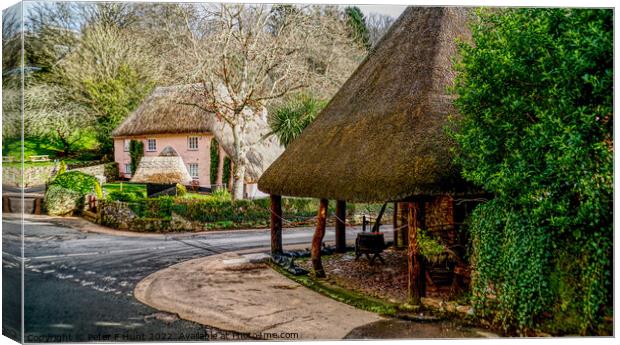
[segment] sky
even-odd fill
[[[365,16],[367,16],[371,13],[376,13],[390,16],[396,18],[403,12],[406,6],[402,5],[356,5],[361,9]]]

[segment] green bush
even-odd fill
[[[184,196],[187,194],[187,190],[185,186],[181,184],[177,183],[176,186],[176,195],[180,197]]]
[[[142,198],[141,197],[141,196],[133,192],[113,191],[109,193],[108,194],[108,198],[112,200],[127,202],[134,202]]]
[[[63,187],[58,185],[50,185],[46,191],[44,198],[45,207],[49,215],[58,216],[65,216],[73,214],[82,209],[84,196],[80,193]]]
[[[554,320],[562,324],[562,332],[592,334],[612,304],[613,204],[613,9],[524,9],[482,11],[472,27],[473,44],[463,46],[456,88],[458,95],[456,105],[462,117],[455,138],[460,150],[455,153],[465,178],[495,195],[493,199],[477,207],[471,218],[474,263],[473,298],[477,312],[490,316],[507,330],[526,331],[536,329]]]
[[[70,171],[59,175],[49,184],[58,186],[78,192],[83,195],[95,192],[95,186],[99,184],[98,180],[94,177],[90,175],[77,171]]]

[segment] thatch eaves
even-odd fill
[[[188,106],[179,102],[178,95],[183,95],[187,97],[191,95],[191,90],[189,85],[176,85],[178,86],[158,87],[142,102],[140,106],[125,119],[112,133],[112,137],[127,137],[160,134],[172,134],[195,133],[209,132],[209,122],[205,113],[198,108]]]
[[[259,190],[273,194],[364,202],[395,201],[418,195],[459,194],[468,191],[451,159],[450,149],[453,145],[445,131],[449,115],[458,116],[447,88],[453,84],[455,74],[451,62],[457,51],[456,39],[468,40],[470,36],[467,26],[468,11],[464,8],[448,7],[410,7],[405,11],[316,119],[265,172],[259,182]]]

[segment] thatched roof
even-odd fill
[[[140,106],[123,121],[112,133],[112,137],[127,137],[154,134],[176,134],[209,132],[208,120],[204,113],[197,108],[194,108],[178,103],[174,96],[179,93],[187,93],[187,86],[179,85],[180,86],[158,87],[142,102]]]
[[[182,159],[172,147],[168,146],[157,156],[146,156],[142,157],[134,175],[131,179],[132,182],[142,183],[165,184],[173,184],[178,183],[186,185],[192,183],[192,178],[187,169]]]
[[[458,116],[446,89],[453,84],[455,73],[452,68],[452,60],[457,51],[456,38],[468,40],[470,36],[466,23],[468,13],[466,9],[451,7],[409,7],[404,12],[315,120],[265,172],[259,182],[259,189],[272,194],[311,197],[362,202],[395,201],[418,195],[456,194],[466,192],[458,171],[452,164],[450,150],[452,143],[445,131],[449,115]]]
[[[208,132],[212,133],[228,156],[233,156],[234,150],[232,130],[226,123],[218,119],[214,114],[208,113],[193,104],[202,105],[203,99],[199,96],[204,89],[198,84],[157,87],[150,96],[117,128],[111,133],[115,137],[127,137],[151,134],[175,134]],[[246,169],[245,181],[249,183],[256,182],[265,170],[284,150],[275,136],[264,139],[262,138],[270,131],[267,122],[267,115],[265,110],[252,116],[253,121],[244,126],[246,134],[245,138],[249,143],[250,147],[246,154],[246,158],[249,164]],[[219,92],[225,94],[225,89],[220,88]]]

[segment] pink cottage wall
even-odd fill
[[[189,164],[194,163],[198,164],[198,184],[202,187],[210,187],[210,165],[211,163],[210,154],[212,135],[201,133],[199,134],[177,134],[140,136],[121,138],[114,138],[114,157],[119,167],[119,172],[121,177],[130,178],[132,175],[126,172],[126,167],[131,161],[129,152],[124,149],[125,140],[141,140],[144,145],[144,156],[157,156],[165,147],[169,146],[173,147],[182,158],[189,172]],[[198,149],[193,150],[189,148],[188,137],[198,137]],[[147,139],[155,139],[156,145],[156,150],[149,151]]]

